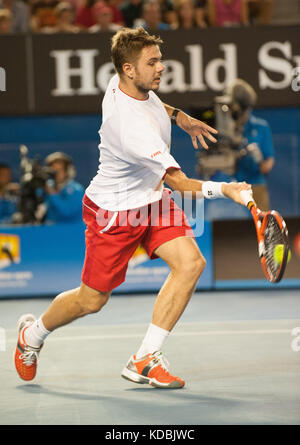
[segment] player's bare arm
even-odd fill
[[[172,189],[181,193],[182,194],[185,192],[191,192],[194,199],[199,196],[199,192],[203,192],[202,188],[205,181],[189,178],[180,170],[173,168],[169,168],[165,177],[165,181]],[[221,183],[221,191],[224,196],[231,199],[238,204],[245,205],[244,200],[241,198],[240,193],[243,190],[250,190],[252,186],[244,182],[240,183],[230,182],[232,183]]]
[[[185,113],[180,109],[176,117],[176,124],[183,130],[189,134],[192,140],[193,146],[195,149],[199,149],[198,143],[198,139],[203,148],[207,149],[209,148],[204,138],[205,137],[214,143],[217,142],[216,138],[210,133],[216,134],[218,133],[216,129],[213,128],[201,121],[192,117]],[[170,118],[171,118],[176,108],[173,107],[164,103],[164,106]]]

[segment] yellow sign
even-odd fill
[[[149,258],[144,248],[140,245],[139,245],[129,262],[129,267],[134,267],[148,260]]]
[[[18,235],[6,234],[0,234],[0,268],[6,267],[13,263],[20,263],[20,238]]]

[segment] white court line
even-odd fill
[[[202,336],[217,335],[246,335],[257,334],[255,335],[264,334],[291,334],[291,331],[287,329],[279,329],[277,330],[246,330],[218,331],[209,331],[187,332],[177,332],[171,333],[172,337]],[[139,338],[145,334],[145,332],[141,333],[127,334],[118,334],[87,336],[58,337],[56,338],[54,337],[50,340],[55,341],[78,341],[82,340],[86,341],[101,340],[126,339],[135,338]]]
[[[177,332],[171,333],[172,337],[204,336],[208,336],[212,335],[216,336],[231,335],[258,335],[287,334],[291,335],[291,329],[260,329],[258,330],[231,330],[201,331],[181,332]],[[143,333],[121,334],[85,335],[77,336],[79,335],[70,336],[48,337],[47,341],[55,342],[66,341],[96,341],[105,340],[122,339],[139,338],[145,334],[144,331]],[[16,340],[8,339],[7,343],[15,342]]]

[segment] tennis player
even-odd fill
[[[148,383],[153,386],[163,388],[183,388],[184,380],[171,374],[168,363],[162,353],[163,346],[171,331],[183,312],[205,267],[205,261],[192,234],[192,230],[183,212],[171,198],[169,189],[164,189],[164,181],[173,189],[183,193],[188,190],[195,197],[200,195],[210,199],[224,196],[244,205],[239,193],[252,187],[245,183],[224,183],[204,182],[186,177],[170,153],[171,127],[172,120],[191,136],[194,148],[198,147],[198,140],[207,149],[204,137],[214,142],[216,130],[178,110],[161,102],[155,93],[158,89],[164,69],[160,47],[162,40],[147,33],[143,28],[133,29],[123,28],[113,36],[111,49],[112,59],[117,72],[108,85],[103,102],[103,120],[100,132],[100,164],[98,172],[86,190],[83,200],[83,216],[86,226],[86,251],[80,287],[59,294],[38,320],[32,315],[23,315],[18,322],[19,335],[15,356],[15,365],[20,377],[25,380],[31,380],[35,377],[39,352],[47,336],[56,329],[88,314],[98,312],[107,302],[112,291],[124,281],[128,263],[138,246],[142,245],[151,259],[159,257],[169,265],[170,272],[156,299],[151,322],[139,349],[129,359],[122,372],[123,377],[137,383]]]

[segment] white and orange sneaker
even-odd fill
[[[137,360],[135,355],[131,356],[126,366],[123,370],[121,376],[126,379],[136,383],[143,384],[147,383],[154,387],[161,388],[182,388],[185,384],[184,380],[176,376],[172,376],[169,372],[169,363],[163,355],[161,351],[159,351],[152,354],[149,354]]]
[[[18,373],[21,379],[28,381],[32,380],[35,377],[37,368],[37,362],[38,356],[43,344],[39,348],[35,348],[30,346],[26,344],[24,337],[24,332],[36,319],[33,315],[27,314],[20,317],[17,324],[18,332],[18,340],[14,358],[15,360],[15,366]]]

